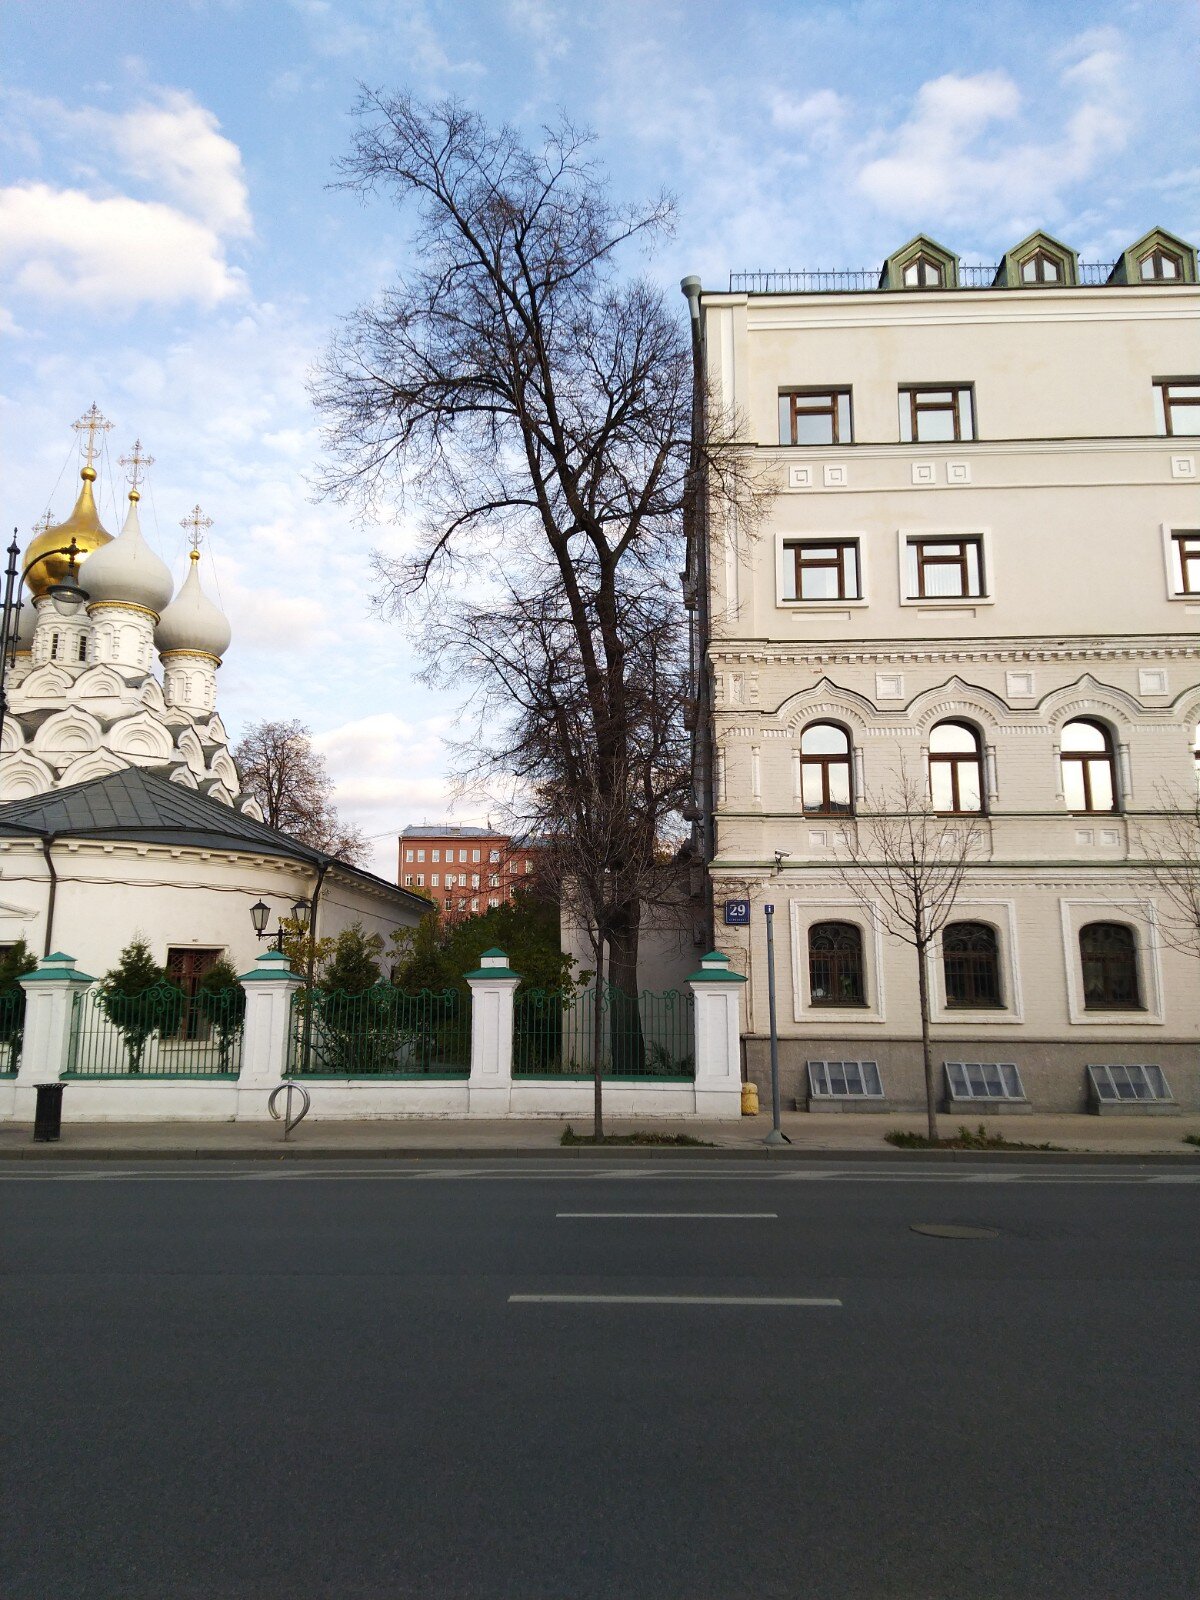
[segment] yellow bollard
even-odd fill
[[[759,1102],[757,1085],[752,1082],[743,1082],[741,1090],[741,1115],[746,1116],[753,1116],[759,1114]]]

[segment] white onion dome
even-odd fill
[[[199,579],[199,551],[191,551],[189,572],[176,597],[162,613],[155,634],[155,643],[160,654],[176,651],[187,651],[209,655],[219,660],[227,649],[231,639],[231,628],[225,616],[203,593]]]
[[[129,495],[129,510],[122,532],[116,539],[94,551],[88,558],[86,574],[81,580],[89,596],[89,607],[109,603],[122,603],[139,606],[159,617],[172,599],[174,584],[169,568],[148,546],[141,533],[138,515],[139,494],[135,488]]]

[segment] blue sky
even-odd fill
[[[65,516],[77,481],[72,421],[95,399],[112,420],[111,462],[138,436],[155,458],[142,526],[178,573],[185,548],[179,520],[198,500],[214,520],[204,574],[229,611],[235,638],[220,676],[220,704],[232,731],[258,716],[303,718],[316,730],[344,811],[379,841],[378,866],[393,869],[392,836],[406,823],[449,813],[444,734],[454,735],[454,700],[420,687],[404,630],[371,617],[370,549],[404,547],[404,525],[358,526],[339,508],[313,504],[308,484],[321,450],[304,378],[337,320],[405,264],[406,219],[328,187],[335,158],[346,150],[356,83],[410,87],[427,98],[452,93],[533,133],[559,106],[593,127],[616,190],[636,196],[667,186],[679,197],[679,230],[648,265],[671,289],[687,271],[718,287],[732,268],[871,266],[918,229],[931,232],[969,261],[989,261],[1036,226],[1049,228],[1090,260],[1108,259],[1155,223],[1200,240],[1200,3],[1188,0],[868,0],[660,4],[615,0],[171,0],[10,0],[3,13],[0,139],[0,422],[7,515],[23,535],[47,508]],[[115,532],[120,482],[106,471],[101,509]],[[476,821],[487,800],[462,798],[453,815]]]

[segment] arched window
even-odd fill
[[[87,658],[87,643],[86,636],[81,636],[78,643],[78,661],[85,662]]]
[[[1193,728],[1192,745],[1195,772],[1198,786],[1200,786],[1200,721]]]
[[[1096,922],[1081,927],[1079,935],[1085,1009],[1137,1009],[1141,1006],[1135,933],[1127,924]]]
[[[1114,812],[1117,808],[1115,765],[1111,735],[1102,724],[1088,719],[1077,719],[1064,725],[1060,744],[1063,793],[1069,810],[1080,812]]]
[[[941,287],[944,283],[944,270],[942,264],[922,253],[918,255],[903,268],[903,280],[906,287]]]
[[[863,974],[862,939],[860,929],[853,924],[841,922],[825,922],[812,925],[809,930],[809,955],[810,999],[813,1006],[853,1006],[866,1004]]]
[[[803,807],[806,812],[821,814],[848,814],[852,808],[851,759],[850,739],[846,730],[832,723],[818,722],[805,727],[801,736],[801,790]]]
[[[980,739],[976,731],[964,722],[947,721],[933,726],[929,738],[930,800],[936,811],[946,813],[978,813],[984,810],[983,764]]]
[[[58,633],[54,633],[51,637],[50,659],[56,659],[58,655],[60,637]]]
[[[1003,1004],[1000,980],[998,943],[995,929],[988,924],[964,921],[948,924],[943,931],[942,942],[946,1006],[1001,1008]]]

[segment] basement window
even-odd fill
[[[1105,1065],[1088,1065],[1087,1070],[1096,1100],[1101,1103],[1135,1102],[1172,1103],[1174,1099],[1161,1068],[1156,1065],[1139,1065],[1109,1064]]]
[[[884,1095],[878,1064],[873,1061],[811,1061],[807,1063],[811,1099],[834,1098],[863,1098],[882,1099]]]
[[[1017,1067],[1012,1064],[944,1062],[950,1099],[954,1101],[993,1101],[1024,1102],[1026,1097]]]

